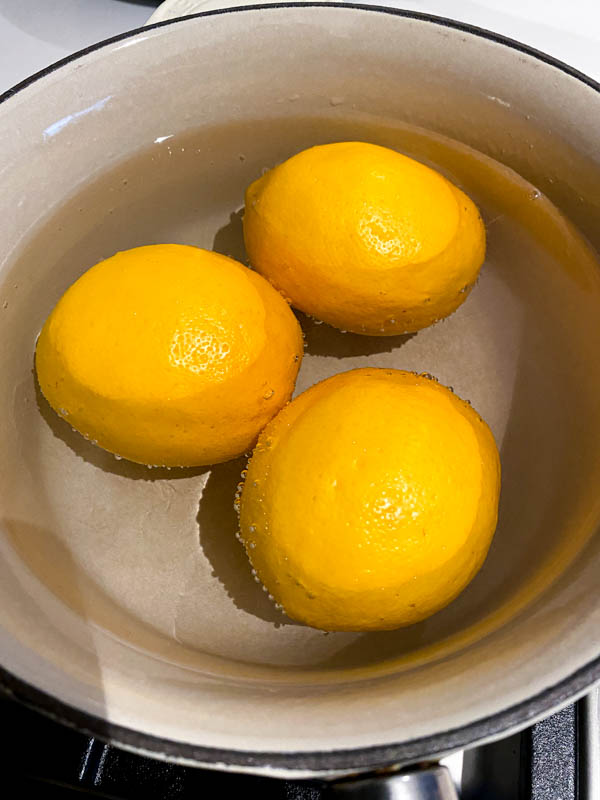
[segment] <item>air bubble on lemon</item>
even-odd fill
[[[253,571],[276,601],[295,620],[329,632],[391,629],[419,622],[445,607],[469,584],[484,562],[496,526],[500,483],[500,460],[492,432],[471,406],[429,376],[389,369],[365,368],[342,373],[313,386],[285,407],[266,427],[251,458],[240,498],[240,530]]]

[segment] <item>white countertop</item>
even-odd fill
[[[5,0],[0,0],[0,92],[53,62],[92,43],[143,25],[159,3],[148,0]],[[388,5],[450,17],[498,32],[524,42],[553,55],[600,81],[600,0],[461,0],[392,0]],[[176,7],[179,0],[168,0]]]
[[[4,91],[35,72],[60,59],[95,42],[143,25],[158,4],[148,4],[115,0],[0,0],[0,91]]]

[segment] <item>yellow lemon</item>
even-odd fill
[[[41,390],[52,407],[85,437],[118,456],[149,465],[184,466],[204,465],[230,459],[251,448],[260,430],[291,397],[303,350],[301,330],[287,303],[263,278],[230,258],[195,247],[169,244],[141,247],[121,252],[89,269],[66,291],[43,326],[36,348],[36,368]]]
[[[261,581],[291,618],[327,631],[392,629],[422,620],[450,603],[467,585],[484,562],[496,526],[500,479],[499,455],[490,429],[471,406],[431,378],[404,371],[369,368],[342,373],[313,386],[282,410],[265,428],[251,457],[240,499],[240,533],[252,565]]]
[[[338,328],[364,334],[389,335],[417,331],[452,313],[466,298],[477,277],[485,256],[485,229],[475,204],[459,189],[434,170],[391,149],[360,142],[346,142],[313,147],[294,156],[252,183],[245,194],[244,238],[251,264],[288,298],[295,307]]]

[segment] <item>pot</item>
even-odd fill
[[[278,776],[327,778],[419,763],[522,728],[583,694],[600,676],[599,520],[600,344],[600,202],[599,85],[568,67],[513,41],[447,20],[375,7],[303,3],[211,12],[127,33],[68,58],[4,94],[0,108],[2,160],[0,303],[0,555],[2,686],[22,701],[127,749],[182,763]],[[276,610],[253,580],[235,535],[233,496],[243,459],[206,470],[153,470],[115,459],[83,439],[49,409],[36,385],[32,362],[36,335],[60,294],[89,266],[121,249],[156,242],[196,243],[244,259],[241,220],[244,187],[264,170],[312,144],[356,138],[393,147],[441,169],[479,204],[488,230],[488,255],[480,282],[457,314],[414,336],[386,339],[345,335],[302,318],[308,348],[297,390],[343,369],[373,364],[429,372],[470,400],[490,425],[502,454],[503,484],[498,528],[486,564],[467,590],[449,607],[421,624],[394,632],[325,634],[294,623]],[[396,774],[394,791],[451,791],[443,771]],[[336,784],[338,793],[372,791],[373,781]]]

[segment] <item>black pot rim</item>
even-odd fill
[[[13,698],[65,724],[129,750],[170,760],[231,769],[239,768],[248,771],[311,773],[316,777],[329,772],[367,771],[391,764],[416,762],[456,750],[525,726],[575,699],[600,678],[600,656],[562,680],[522,702],[452,730],[399,743],[352,749],[334,749],[325,751],[269,752],[231,750],[205,747],[163,738],[120,726],[69,705],[38,689],[0,666],[0,689]],[[261,4],[209,11],[165,21],[126,32],[83,49],[43,69],[0,95],[0,104],[38,80],[85,55],[122,40],[134,37],[145,31],[182,23],[189,19],[275,8],[300,7],[349,9],[405,17],[468,33],[531,56],[574,78],[600,93],[600,84],[580,71],[549,55],[502,35],[468,24],[429,14],[379,6],[332,2],[283,3]]]

